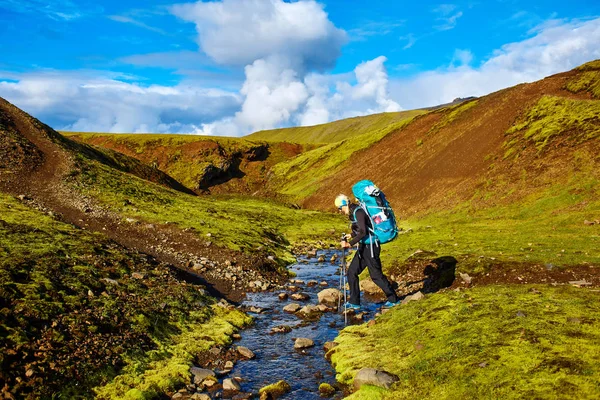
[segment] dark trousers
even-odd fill
[[[398,298],[391,284],[383,273],[380,258],[380,245],[372,245],[373,254],[371,254],[371,246],[360,244],[348,269],[347,275],[350,292],[349,303],[360,305],[360,297],[359,274],[367,267],[373,282],[382,289],[387,297],[388,301],[397,302]]]

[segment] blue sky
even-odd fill
[[[600,1],[485,1],[420,2],[365,0],[284,2],[280,0],[226,0],[209,2],[129,1],[90,1],[0,0],[0,95],[58,129],[96,131],[197,133],[241,136],[255,130],[292,125],[312,125],[350,116],[435,105],[459,97],[484,94],[518,83],[535,80],[600,57]]]

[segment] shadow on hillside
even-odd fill
[[[408,282],[406,286],[409,286],[422,283],[422,287],[421,291],[424,293],[433,293],[451,286],[455,280],[456,266],[458,262],[457,259],[452,256],[442,256],[431,260],[424,268],[423,271],[424,279],[413,282]]]

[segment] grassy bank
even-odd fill
[[[246,252],[265,251],[286,262],[293,261],[290,251],[292,242],[317,240],[331,236],[332,229],[339,233],[346,225],[337,215],[303,210],[297,210],[275,202],[246,196],[192,196],[159,186],[130,175],[121,174],[103,165],[78,157],[78,168],[72,173],[71,180],[72,185],[84,194],[93,198],[102,205],[126,218],[133,218],[160,224],[168,223],[177,225],[181,229],[191,228],[200,237],[212,241],[215,245]]]
[[[424,300],[395,308],[377,319],[373,326],[363,325],[346,328],[335,340],[340,344],[335,348],[332,358],[339,381],[350,384],[359,369],[365,367],[379,368],[399,376],[400,380],[388,391],[366,386],[348,399],[479,399],[564,398],[595,399],[600,391],[600,356],[596,349],[600,338],[600,305],[597,300],[598,293],[583,288],[520,285],[500,287],[493,286],[472,289],[462,292],[449,292],[430,295]]]
[[[212,345],[228,343],[230,334],[249,321],[243,314],[213,306],[214,302],[200,287],[180,281],[170,269],[142,255],[127,250],[106,239],[103,235],[84,232],[29,208],[7,195],[0,194],[0,301],[1,307],[0,346],[3,350],[0,359],[0,385],[17,398],[91,398],[95,387],[107,387],[98,390],[102,398],[147,398],[162,393],[188,381],[187,372],[195,356]]]

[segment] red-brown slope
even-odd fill
[[[477,104],[472,107],[466,107],[455,119],[443,126],[434,129],[437,123],[442,123],[456,108],[445,109],[422,116],[403,129],[388,135],[382,140],[369,148],[353,155],[348,162],[349,167],[327,179],[317,192],[304,202],[305,207],[331,210],[332,199],[340,192],[349,192],[352,184],[361,179],[371,179],[381,187],[400,214],[404,216],[432,208],[450,206],[471,198],[483,180],[491,164],[503,154],[502,146],[506,139],[505,134],[521,114],[532,106],[544,95],[555,95],[572,98],[589,98],[589,94],[573,94],[563,89],[566,80],[579,72],[571,71],[529,84],[524,84],[497,92],[476,100]],[[505,168],[528,168],[523,163]]]

